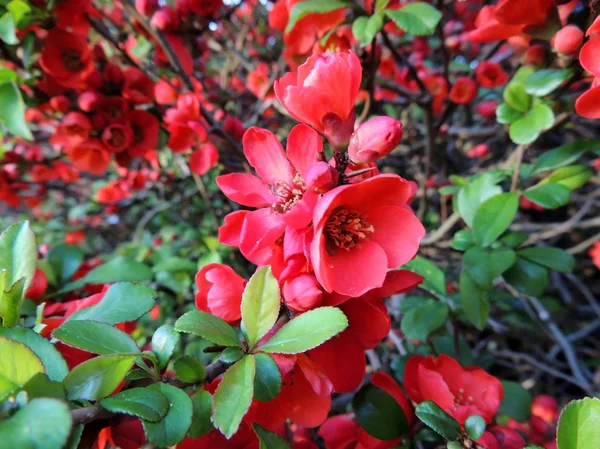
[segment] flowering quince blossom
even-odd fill
[[[197,274],[195,279],[198,290],[195,299],[196,307],[201,310],[211,313],[229,322],[235,322],[241,318],[241,313],[240,309],[243,291],[246,284],[245,280],[235,273],[231,267],[220,264],[208,264],[201,269]]]
[[[503,397],[503,388],[501,382],[478,367],[463,368],[456,360],[442,354],[438,358],[415,355],[411,356],[405,367],[405,388],[410,399],[418,404],[429,399],[433,401],[462,424],[471,415],[476,414],[483,417],[487,424],[491,422],[499,407]]]

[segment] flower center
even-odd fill
[[[289,211],[298,203],[302,200],[306,187],[303,179],[300,174],[296,174],[291,184],[281,181],[277,181],[272,187],[272,191],[278,198],[277,202],[272,205],[272,208],[278,213],[284,213]]]
[[[336,251],[333,245],[339,248],[342,248],[348,251],[355,246],[362,240],[366,239],[368,234],[374,232],[373,226],[366,221],[358,212],[341,208],[337,208],[330,216],[325,226],[325,234],[327,241],[328,252]]]
[[[70,71],[75,72],[79,71],[83,69],[83,65],[81,61],[80,54],[75,50],[69,50],[62,53],[62,59],[66,67]]]

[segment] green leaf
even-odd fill
[[[164,368],[172,356],[180,341],[180,335],[170,324],[164,324],[157,329],[154,333],[151,340],[152,346],[152,350],[156,355],[158,359],[160,368]]]
[[[464,267],[474,281],[480,286],[488,290],[493,287],[493,281],[512,266],[516,260],[516,256],[514,251],[510,249],[486,249],[478,247],[473,247],[466,252],[463,258]]]
[[[169,272],[186,271],[193,271],[197,268],[195,263],[187,259],[178,257],[172,257],[160,262],[153,267],[153,271],[156,272],[165,271]]]
[[[67,403],[58,399],[44,398],[38,398],[32,400],[11,417],[0,422],[0,440],[4,448],[35,449],[62,449],[67,443],[72,426],[71,414]]]
[[[264,266],[256,271],[249,281],[245,288],[242,296],[241,311],[242,316],[241,327],[247,336],[250,349],[252,349],[263,336],[266,335],[275,323],[279,314],[281,296],[277,279],[275,279],[269,266]]]
[[[138,355],[103,355],[86,361],[78,365],[65,377],[64,382],[67,393],[67,397],[72,400],[76,399],[99,400],[111,394],[118,386],[132,367]]]
[[[4,337],[0,337],[0,375],[0,402],[20,387],[24,386],[29,380],[37,374],[46,372],[42,363],[34,352],[24,344]]]
[[[558,449],[589,449],[600,447],[600,432],[598,432],[600,425],[600,400],[596,398],[584,398],[584,399],[572,401],[563,409],[559,419],[557,433],[557,443]]]
[[[355,415],[356,420],[359,424],[369,435],[382,440],[392,440],[399,437],[408,431],[408,425],[407,418],[404,411],[398,402],[392,396],[382,389],[372,384],[365,384],[355,395],[352,402],[352,409]]]
[[[424,278],[424,282],[419,286],[426,290],[436,292],[445,295],[447,294],[445,278],[445,273],[434,264],[428,260],[420,256],[416,256],[416,257],[404,265],[402,268],[418,274]]]
[[[523,82],[527,93],[540,97],[550,94],[572,75],[572,70],[568,69],[545,69],[538,71],[529,77]]]
[[[158,389],[167,399],[169,404],[169,408],[165,417],[159,421],[154,423],[142,419],[142,424],[149,443],[159,447],[172,446],[178,443],[184,439],[192,423],[193,409],[192,401],[185,391],[167,384],[161,383],[156,385]]]
[[[468,230],[460,230],[454,234],[453,239],[451,245],[452,248],[458,251],[465,251],[472,247],[474,244],[472,233],[472,231]]]
[[[415,412],[416,416],[424,423],[438,434],[447,439],[453,441],[461,437],[461,430],[460,425],[453,417],[448,414],[436,404],[432,401],[424,401],[416,407]]]
[[[468,320],[477,328],[481,330],[484,328],[490,311],[490,304],[485,290],[476,284],[466,270],[461,270],[459,281],[460,293],[460,303],[464,313]]]
[[[285,31],[286,34],[292,31],[297,22],[307,15],[315,13],[320,14],[328,13],[337,9],[348,7],[348,4],[339,0],[307,0],[296,3],[293,7],[290,13],[289,19]]]
[[[548,272],[546,268],[535,263],[529,261],[518,256],[515,265],[504,274],[505,280],[519,290],[531,296],[539,296],[544,292],[548,284]]]
[[[504,397],[499,409],[499,414],[504,414],[514,419],[519,422],[524,423],[528,420],[531,415],[532,396],[530,392],[524,388],[519,383],[508,381],[502,381],[502,384],[504,392]]]
[[[37,247],[35,235],[31,229],[28,220],[20,223],[9,226],[0,236],[0,270],[5,269],[6,271],[5,285],[9,287],[13,285],[21,278],[25,278],[24,285],[24,290],[27,290],[32,281],[36,269],[37,253]]]
[[[234,329],[225,321],[211,314],[201,311],[193,310],[180,317],[175,324],[175,330],[181,332],[190,333],[203,338],[215,344],[225,346],[234,346],[243,347]]]
[[[505,102],[516,111],[524,113],[528,112],[530,110],[532,101],[532,97],[526,92],[525,87],[521,82],[517,81],[511,81],[506,87],[503,96]]]
[[[512,80],[513,81],[521,82],[522,83],[535,73],[535,69],[531,66],[521,66],[517,71],[513,77]]]
[[[571,273],[575,266],[575,260],[573,256],[562,249],[550,247],[531,247],[523,249],[518,252],[519,257],[523,258],[540,265],[553,270],[565,273]]]
[[[0,39],[7,44],[12,45],[18,44],[19,42],[15,32],[15,23],[12,14],[9,12],[5,12],[0,19]]]
[[[0,336],[22,343],[34,352],[39,358],[46,369],[46,373],[51,380],[61,382],[68,373],[69,369],[63,357],[53,344],[43,337],[31,329],[20,327],[0,329]]]
[[[221,354],[221,359],[226,363],[232,363],[236,362],[244,356],[244,352],[241,348],[237,347],[231,347],[224,349],[222,353]]]
[[[383,28],[384,22],[383,16],[380,14],[376,14],[369,17],[365,16],[361,16],[356,19],[355,20],[352,25],[352,31],[354,36],[361,44],[363,46],[369,45],[375,37],[379,31]]]
[[[93,269],[84,277],[67,285],[61,291],[61,293],[81,288],[87,284],[106,284],[120,282],[142,282],[151,280],[153,276],[153,271],[144,264],[133,259],[122,256],[118,256],[108,262]]]
[[[214,430],[211,420],[212,408],[212,396],[207,390],[200,390],[191,398],[193,406],[193,412],[192,423],[188,431],[188,435],[193,438],[197,438]]]
[[[523,113],[515,109],[507,103],[502,103],[497,107],[496,112],[496,118],[498,123],[503,124],[509,124],[518,120],[523,117]]]
[[[134,388],[123,391],[100,401],[100,405],[107,410],[116,413],[122,413],[135,416],[144,420],[152,422],[157,422],[167,415],[169,408],[169,402],[166,396],[162,393],[158,387],[152,386],[144,388]]]
[[[256,370],[254,381],[254,396],[258,401],[267,402],[275,398],[280,393],[281,387],[281,374],[277,365],[271,356],[263,353],[259,353],[254,355]]]
[[[528,189],[523,192],[524,196],[531,201],[547,209],[553,209],[564,206],[569,202],[571,193],[569,189],[563,185],[559,184],[539,184]]]
[[[509,130],[509,136],[514,143],[519,144],[528,144],[533,142],[540,136],[540,130],[537,125],[537,122],[533,115],[529,114],[511,123]]]
[[[585,184],[593,177],[593,173],[591,169],[584,165],[575,165],[571,166],[563,167],[557,170],[548,177],[542,181],[539,185],[552,184],[559,184],[564,186],[571,190],[577,189]]]
[[[42,373],[38,373],[29,380],[23,387],[23,389],[27,394],[29,400],[40,397],[50,397],[63,400],[66,400],[66,392],[62,383],[50,380],[46,374]]]
[[[423,2],[415,2],[394,10],[386,10],[385,13],[399,28],[410,34],[417,36],[430,35],[434,33],[436,28],[442,17],[441,12],[431,5]]]
[[[486,428],[486,424],[484,419],[478,415],[470,415],[465,421],[465,429],[467,436],[473,440],[478,440],[483,434]]]
[[[548,129],[553,125],[555,116],[551,108],[545,104],[539,103],[534,105],[530,112],[529,111],[529,116],[533,119],[536,128],[541,131]]]
[[[255,359],[251,356],[246,356],[239,361],[227,370],[214,395],[213,400],[213,408],[214,412],[212,418],[213,424],[229,439],[238,429],[242,419],[247,412],[251,404],[254,391],[255,363]]]
[[[460,191],[457,197],[457,206],[458,212],[468,226],[472,228],[475,215],[479,207],[488,199],[502,193],[502,188],[497,185],[499,178],[489,173],[485,173],[480,176],[470,181],[469,184]]]
[[[135,321],[151,310],[155,303],[155,292],[151,289],[147,287],[126,282],[121,282],[110,286],[99,303],[93,306],[79,310],[69,317],[69,320],[91,320],[114,324],[125,322]]]
[[[540,173],[544,171],[556,169],[576,162],[586,151],[594,151],[594,149],[600,149],[600,140],[580,140],[565,144],[553,150],[546,152],[535,161],[532,172],[534,174]]]
[[[264,428],[257,423],[253,423],[252,426],[259,440],[259,449],[291,449],[290,445],[281,437],[275,433],[269,431]]]
[[[433,300],[424,300],[420,305],[407,311],[402,318],[401,327],[402,331],[409,340],[425,341],[430,334],[444,325],[448,317],[449,311],[447,305]]]
[[[523,243],[529,238],[529,234],[524,232],[511,232],[504,235],[500,240],[503,244],[511,248],[515,248],[519,246]]]
[[[24,28],[27,24],[29,19],[29,15],[31,8],[25,1],[21,0],[12,0],[8,3],[7,8],[11,13],[13,17],[15,23],[18,28]]]
[[[92,353],[102,355],[124,353],[136,353],[140,351],[137,345],[129,335],[107,323],[85,320],[74,320],[65,322],[52,332],[52,336],[66,344]]]
[[[2,291],[0,288],[0,317],[3,327],[8,328],[16,326],[19,322],[21,304],[25,293],[24,286],[26,278],[21,278],[6,290]],[[6,275],[6,271],[2,271],[0,274],[0,278],[5,282]]]
[[[33,137],[25,121],[25,107],[20,90],[14,82],[0,84],[0,122],[5,125],[9,133],[28,140],[33,140]],[[0,28],[2,27],[1,23],[3,19],[0,19]]]
[[[199,360],[189,355],[185,355],[174,362],[174,369],[178,378],[184,382],[189,383],[197,383],[203,381],[205,377],[205,369],[203,363]]]
[[[321,307],[304,313],[296,317],[282,326],[271,338],[258,349],[264,352],[270,353],[293,354],[304,352],[318,346],[344,330],[348,325],[348,320],[340,309],[333,307]]]
[[[84,255],[83,251],[80,247],[73,245],[60,244],[51,248],[48,254],[47,259],[54,273],[61,281],[63,283],[69,280],[76,273],[84,259]]]
[[[473,222],[473,233],[475,241],[482,246],[487,246],[494,242],[508,227],[512,222],[516,214],[519,205],[518,194],[514,193],[503,193],[495,196],[487,200],[480,206],[475,215]]]

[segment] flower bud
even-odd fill
[[[285,283],[283,287],[283,293],[285,300],[287,306],[297,312],[303,312],[315,308],[321,303],[323,293],[315,277],[310,274],[301,274],[290,281]]]
[[[351,137],[348,151],[351,161],[359,163],[372,162],[383,157],[392,151],[399,143],[403,135],[402,124],[398,121],[390,117],[384,116],[380,116],[367,121],[358,128]]]
[[[574,25],[567,25],[557,32],[552,40],[553,48],[559,53],[567,55],[575,53],[583,43],[584,35],[583,31],[578,27]]]
[[[482,158],[486,156],[490,153],[490,151],[487,145],[483,144],[479,144],[468,151],[467,156],[472,159],[477,158]]]
[[[339,172],[333,167],[326,162],[317,162],[311,167],[306,176],[305,182],[308,189],[312,189],[320,193],[324,193],[336,187],[339,179]]]

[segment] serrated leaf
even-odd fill
[[[82,309],[76,312],[67,319],[70,320],[91,320],[114,324],[125,322],[135,321],[151,310],[155,303],[155,299],[156,293],[151,289],[147,287],[126,282],[121,282],[110,286],[99,303],[93,306]]]
[[[196,335],[210,341],[215,344],[225,346],[234,346],[243,347],[234,329],[225,321],[215,316],[205,312],[193,310],[180,317],[175,324],[175,330]]]
[[[495,196],[487,200],[478,208],[473,221],[473,235],[476,242],[480,245],[485,247],[494,242],[508,227],[512,222],[516,214],[519,204],[518,195],[514,192],[510,193],[503,193]]]
[[[532,172],[534,174],[540,173],[544,171],[556,169],[576,162],[583,154],[588,151],[592,152],[596,149],[600,149],[600,140],[582,140],[578,141],[572,142],[563,145],[553,150],[545,152],[544,154],[537,159],[533,167]]]
[[[493,286],[493,281],[512,266],[516,260],[516,253],[510,249],[486,249],[478,247],[473,247],[466,252],[463,258],[463,262],[465,269],[476,283],[485,289],[491,289]]]
[[[204,390],[200,390],[192,396],[193,412],[192,423],[188,431],[188,435],[193,438],[197,438],[214,430],[211,420],[212,408],[212,395],[208,392]]]
[[[76,273],[84,259],[84,254],[82,249],[79,246],[62,244],[53,247],[49,250],[47,258],[53,272],[60,280],[63,283],[69,280]]]
[[[78,365],[65,377],[64,382],[67,393],[67,397],[72,400],[76,399],[99,400],[111,394],[118,386],[132,367],[138,355],[103,355],[86,361]]]
[[[431,5],[423,2],[415,2],[394,10],[385,10],[386,15],[401,29],[412,35],[419,36],[430,35],[434,33],[436,28],[442,17],[441,12]]]
[[[253,423],[252,426],[258,438],[259,442],[259,449],[291,449],[290,445],[281,437],[275,433],[269,431],[263,427],[256,423]]]
[[[213,410],[212,423],[229,439],[238,429],[242,419],[247,412],[251,404],[254,390],[255,362],[254,358],[250,356],[246,356],[227,370],[214,395],[213,400]]]
[[[25,121],[25,105],[20,91],[14,81],[12,82],[0,84],[0,121],[7,129],[9,133],[32,141],[33,137]]]
[[[571,191],[566,186],[559,184],[539,184],[524,191],[524,196],[531,201],[547,209],[553,209],[567,205],[570,199]]]
[[[375,14],[369,17],[363,16],[358,17],[353,23],[352,28],[353,36],[364,46],[369,45],[375,37],[379,31],[383,28],[384,22],[383,16],[380,14]]]
[[[105,355],[109,354],[130,353],[136,353],[140,351],[137,345],[129,335],[107,323],[85,320],[77,320],[73,321],[66,321],[59,327],[52,332],[52,336],[66,344],[92,353]]]
[[[503,189],[496,184],[501,180],[489,173],[485,173],[469,182],[469,184],[460,191],[457,197],[457,207],[460,215],[469,227],[473,227],[473,220],[478,209],[486,200],[501,193]]]
[[[345,329],[348,325],[348,320],[340,309],[333,307],[321,307],[304,313],[296,317],[288,322],[271,337],[268,341],[258,348],[258,350],[269,353],[294,354],[301,353],[320,345]]]
[[[429,291],[433,291],[441,294],[445,296],[447,292],[444,272],[434,264],[428,260],[420,256],[417,256],[402,267],[403,268],[418,274],[424,278],[424,282],[419,286],[422,288]]]
[[[25,278],[21,278],[7,289],[4,286],[4,291],[0,290],[0,319],[3,327],[8,328],[16,326],[19,322],[21,304],[25,293],[24,285],[25,283]],[[5,275],[6,271],[0,272],[0,278],[5,281]]]
[[[155,331],[152,337],[152,350],[158,359],[160,368],[164,368],[172,356],[180,341],[180,335],[170,324],[164,324]]]
[[[263,353],[253,355],[256,367],[255,371],[254,386],[254,396],[258,401],[267,402],[275,398],[281,392],[281,374],[277,365],[271,356]]]
[[[467,272],[464,269],[460,274],[459,282],[460,292],[460,303],[464,313],[468,320],[477,328],[481,330],[485,327],[490,310],[490,305],[486,292],[482,287],[478,286]]]
[[[116,413],[122,413],[135,416],[150,422],[157,422],[167,415],[169,408],[169,402],[166,396],[161,392],[159,388],[151,386],[144,388],[134,388],[123,391],[100,401],[100,405],[107,410]]]
[[[352,409],[359,424],[369,435],[382,440],[392,440],[399,437],[408,431],[408,425],[407,418],[400,404],[388,393],[372,384],[365,384],[355,395],[352,402]]]
[[[39,357],[29,348],[25,344],[0,336],[0,402],[13,392],[24,385],[33,377],[39,373],[44,373],[45,369]]]
[[[185,355],[174,362],[174,369],[178,378],[184,382],[189,383],[195,383],[203,381],[205,377],[205,369],[203,364],[200,360],[188,355]]]
[[[150,422],[142,419],[142,424],[149,443],[159,447],[173,446],[184,439],[192,423],[193,408],[192,401],[186,392],[169,384],[160,383],[155,386],[167,399],[169,406],[166,416],[157,422]]]
[[[415,413],[420,420],[437,433],[447,439],[453,441],[461,437],[461,428],[459,423],[436,404],[432,401],[425,401],[416,406]]]
[[[81,288],[88,284],[107,284],[121,282],[142,282],[151,280],[153,276],[152,270],[144,264],[128,257],[118,256],[113,259],[93,269],[84,277],[68,284],[60,291],[62,293]]]
[[[28,221],[24,221],[10,226],[0,235],[0,270],[5,269],[5,291],[19,280],[25,278],[23,290],[27,290],[31,283],[36,269],[37,253],[37,247],[35,235],[31,229]],[[12,109],[9,113],[13,114]]]
[[[290,12],[288,23],[285,30],[286,34],[292,31],[298,21],[309,14],[324,14],[339,9],[344,8],[349,6],[345,2],[338,0],[304,0],[306,1],[299,2],[295,4]]]
[[[279,314],[281,296],[277,279],[273,275],[271,269],[268,265],[257,270],[247,283],[242,296],[241,310],[242,318],[241,326],[248,338],[249,347],[253,348],[262,337],[268,333],[275,323]]]
[[[563,409],[558,422],[557,435],[557,443],[558,449],[588,449],[600,447],[600,432],[598,432],[600,425],[600,400],[596,398],[584,398],[584,399],[572,401]]]

